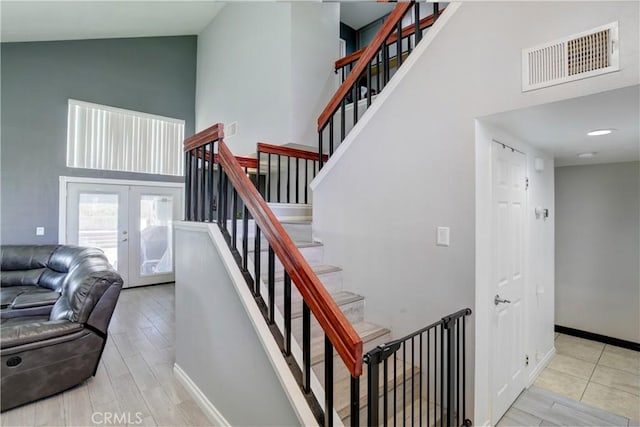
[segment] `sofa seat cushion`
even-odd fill
[[[75,322],[71,322],[64,320],[43,320],[43,317],[35,316],[32,318],[26,317],[9,319],[2,323],[0,330],[0,349],[5,349],[35,342],[39,342],[71,334],[83,330],[83,325]]]
[[[0,308],[7,308],[11,306],[13,302],[18,296],[22,294],[40,290],[41,288],[34,286],[12,286],[8,287],[3,287],[0,293]]]

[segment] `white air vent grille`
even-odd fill
[[[531,90],[594,76],[619,70],[618,56],[618,23],[614,22],[605,26],[528,49],[523,50],[523,91]]]

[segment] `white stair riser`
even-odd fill
[[[342,271],[340,270],[319,274],[318,277],[328,292],[331,293],[339,291],[343,289],[342,276]],[[274,285],[276,298],[284,294],[284,279],[276,280]],[[301,296],[298,291],[295,284],[292,281],[292,302],[296,299],[301,299]],[[263,272],[262,279],[266,287],[268,285]]]
[[[310,265],[318,265],[322,263],[324,255],[324,249],[322,245],[315,246],[304,246],[298,248],[304,257]],[[268,250],[260,250],[260,260],[261,274],[268,274]],[[274,259],[275,271],[282,271],[284,268],[277,256]],[[249,254],[249,259],[253,262],[254,258],[254,254],[252,250]],[[262,246],[263,248],[267,248],[266,246]]]
[[[312,227],[310,223],[285,223],[287,222],[281,224],[287,233],[288,233],[292,240],[302,242],[312,242]],[[250,242],[250,247],[253,247],[253,244],[255,236],[255,223],[253,220],[249,220],[248,225],[248,230],[247,235]],[[240,218],[236,223],[237,227],[237,240],[240,245],[244,234],[242,221]],[[232,234],[232,220],[227,220],[227,229],[230,234]],[[261,246],[266,247],[267,242],[263,235],[261,235]]]

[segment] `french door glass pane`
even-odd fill
[[[81,246],[96,247],[104,251],[110,263],[117,269],[118,216],[118,194],[93,193],[79,193],[78,238],[78,244]]]
[[[142,195],[140,201],[140,274],[144,276],[172,272],[173,268],[172,251],[172,231],[173,197],[165,195]]]

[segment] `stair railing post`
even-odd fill
[[[447,357],[446,370],[446,401],[442,402],[444,406],[446,402],[446,426],[452,426],[456,408],[454,408],[455,400],[455,387],[456,383],[455,360],[455,350],[456,342],[454,328],[456,320],[452,318],[443,318],[443,325],[447,335],[447,344],[446,353]]]
[[[379,382],[379,365],[382,359],[383,349],[379,346],[364,356],[364,362],[368,364],[367,398],[367,425],[372,426],[378,426],[379,424],[378,396]]]

